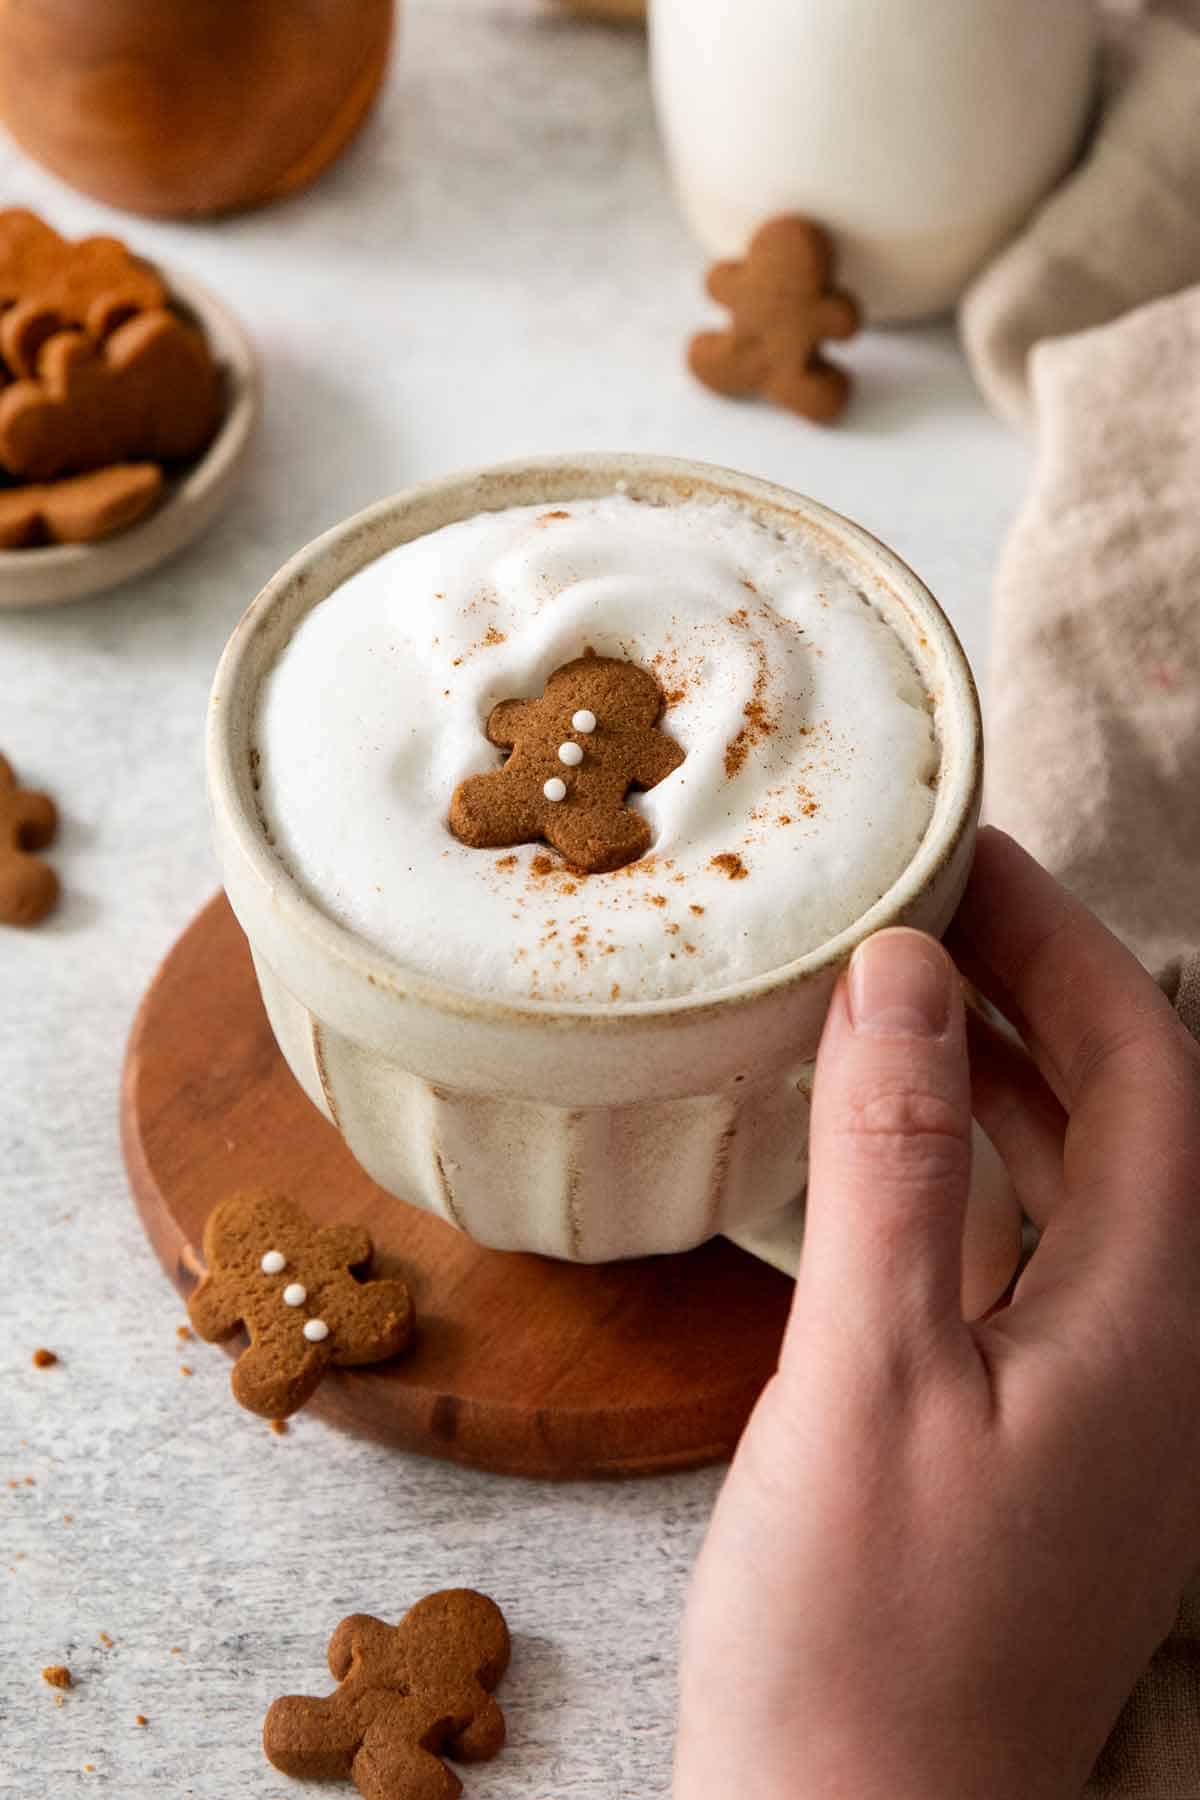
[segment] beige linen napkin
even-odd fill
[[[1040,344],[1029,360],[1039,451],[1031,493],[1006,545],[997,581],[989,739],[988,811],[1096,910],[1160,977],[1186,1022],[1200,1037],[1200,287],[1132,312],[1118,323]],[[1200,1800],[1200,1585],[1186,1599],[1174,1632],[1145,1674],[1097,1766],[1088,1795],[1096,1800]]]
[[[1157,0],[1130,16],[1127,10],[1108,18],[1101,97],[1092,140],[1076,170],[1049,197],[1018,236],[971,285],[960,308],[960,327],[966,351],[982,391],[995,411],[1016,423],[1031,422],[1028,357],[1035,343],[1112,320],[1132,308],[1200,281],[1200,0]]]

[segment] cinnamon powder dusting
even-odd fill
[[[727,779],[732,780],[742,769],[750,749],[771,735],[776,729],[775,721],[768,711],[765,702],[770,676],[769,664],[764,643],[761,639],[754,639],[751,644],[758,662],[751,695],[742,709],[746,722],[726,747],[724,755],[724,766]],[[737,623],[738,615],[733,615],[731,621]]]

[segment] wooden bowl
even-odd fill
[[[0,0],[0,119],[28,154],[73,186],[114,205],[154,216],[197,216],[262,204],[308,184],[338,155],[362,123],[383,79],[392,33],[394,0],[180,0]]]
[[[162,270],[174,303],[204,331],[225,383],[225,414],[218,432],[203,457],[169,482],[165,496],[145,519],[126,530],[92,544],[51,545],[17,550],[0,550],[0,609],[60,604],[100,592],[145,573],[183,548],[208,526],[235,488],[261,403],[258,357],[243,327],[223,303],[189,277]]]

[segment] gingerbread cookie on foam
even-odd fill
[[[492,744],[511,753],[500,770],[468,778],[455,789],[448,818],[452,832],[462,842],[476,848],[499,848],[543,841],[558,850],[574,868],[590,874],[610,871],[640,858],[650,846],[649,823],[624,803],[630,788],[651,789],[683,763],[684,750],[656,726],[666,702],[654,675],[632,663],[592,654],[571,661],[550,674],[541,699],[503,701],[490,712],[485,731]]]
[[[365,1800],[455,1800],[463,1785],[441,1760],[443,1754],[463,1763],[491,1759],[505,1744],[505,1720],[493,1693],[510,1659],[510,1639],[504,1616],[492,1600],[467,1588],[432,1593],[414,1605],[394,1627],[368,1615],[354,1615],[341,1622],[328,1645],[329,1668],[341,1686],[329,1697],[287,1696],[273,1703],[264,1723],[263,1744],[268,1761],[283,1773],[306,1779],[352,1778]]]
[[[399,1280],[357,1281],[351,1271],[365,1267],[373,1252],[367,1231],[353,1224],[317,1228],[300,1209],[284,1198],[259,1191],[232,1196],[216,1207],[206,1223],[203,1242],[207,1273],[187,1303],[191,1325],[209,1342],[227,1340],[244,1326],[251,1344],[236,1361],[230,1382],[235,1396],[245,1408],[270,1419],[287,1418],[307,1401],[330,1366],[360,1366],[393,1357],[405,1348],[412,1334],[413,1310],[407,1285]]]

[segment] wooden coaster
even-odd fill
[[[776,1362],[793,1283],[722,1239],[685,1255],[588,1266],[483,1249],[447,1224],[386,1194],[359,1169],[336,1132],[303,1095],[278,1051],[260,1000],[245,940],[223,896],[216,897],[178,940],[148,990],[133,1029],[124,1074],[121,1117],[125,1162],[147,1235],[170,1277],[185,1296],[199,1277],[203,1220],[218,1199],[237,1188],[266,1186],[285,1192],[317,1221],[358,1220],[374,1238],[376,1274],[404,1274],[414,1293],[419,1329],[413,1350],[394,1364],[328,1373],[309,1407],[339,1427],[405,1449],[506,1473],[562,1477],[660,1472],[727,1458]],[[256,1427],[231,1398],[231,1424]]]

